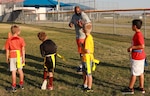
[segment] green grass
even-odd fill
[[[101,64],[97,66],[96,72],[93,72],[93,85],[94,93],[86,93],[76,86],[83,83],[82,75],[77,73],[75,68],[80,64],[79,56],[78,56],[76,44],[75,39],[75,32],[72,30],[63,29],[57,28],[53,28],[44,26],[30,25],[23,25],[22,23],[21,28],[22,31],[21,36],[25,39],[26,45],[26,66],[24,67],[25,81],[25,90],[18,90],[18,92],[13,94],[5,90],[6,87],[11,86],[11,76],[10,72],[6,71],[7,69],[7,65],[5,62],[5,55],[0,53],[0,92],[1,96],[122,96],[121,92],[120,90],[126,86],[128,86],[130,75],[129,65],[130,65],[129,59],[129,55],[126,50],[130,46],[131,38],[126,36],[113,35],[93,33],[92,34],[94,38],[95,46],[95,57],[101,61]],[[43,63],[42,58],[40,54],[39,48],[40,42],[37,37],[37,33],[44,30],[48,34],[48,38],[52,39],[56,43],[58,47],[58,52],[65,57],[66,61],[62,61],[61,59],[57,58],[57,62],[54,77],[54,90],[52,91],[44,90],[46,91],[40,90],[41,82],[42,84],[43,70]],[[10,24],[0,24],[1,34],[0,38],[1,40],[0,44],[0,48],[2,48],[7,37],[7,32],[9,32]],[[145,86],[146,92],[145,96],[149,96],[150,92],[149,84],[150,82],[150,75],[149,66],[144,69],[146,70],[145,75]],[[150,60],[150,40],[146,39],[146,51],[148,60]],[[135,92],[135,95],[131,96],[141,96],[140,92]],[[135,85],[138,86],[138,79]],[[19,78],[16,79],[19,81]]]

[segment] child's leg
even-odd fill
[[[140,86],[139,85],[140,88],[144,88],[144,74],[141,74],[139,77],[139,84]]]
[[[43,80],[46,80],[47,78],[47,71],[44,70],[43,75]]]
[[[92,75],[88,75],[87,78],[88,83],[87,84],[89,89],[93,88],[92,87]]]
[[[87,86],[87,76],[85,72],[83,72],[83,83],[85,89]]]
[[[24,81],[24,74],[22,69],[18,69],[18,71],[20,79],[20,83],[18,84],[23,85]]]
[[[53,84],[53,72],[49,72],[49,86],[51,86],[52,88]]]
[[[129,87],[130,88],[132,89],[134,86],[136,80],[136,76],[132,75],[130,80]]]
[[[16,87],[16,70],[13,70],[12,73],[12,87]]]

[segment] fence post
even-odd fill
[[[148,37],[146,35],[146,13],[144,9],[144,15],[143,13],[144,17],[144,38]]]
[[[116,28],[115,15],[115,11],[113,11],[113,34],[116,34]]]

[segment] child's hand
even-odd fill
[[[78,20],[77,23],[79,26],[79,27],[83,27],[83,24],[81,20]]]
[[[73,25],[72,23],[71,23],[69,23],[69,27],[71,27],[72,29]]]
[[[9,59],[6,59],[6,63],[9,64]]]
[[[126,50],[129,52],[132,52],[132,47],[130,47]]]

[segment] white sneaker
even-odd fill
[[[41,87],[42,90],[46,90],[47,88],[47,80],[44,80]]]

